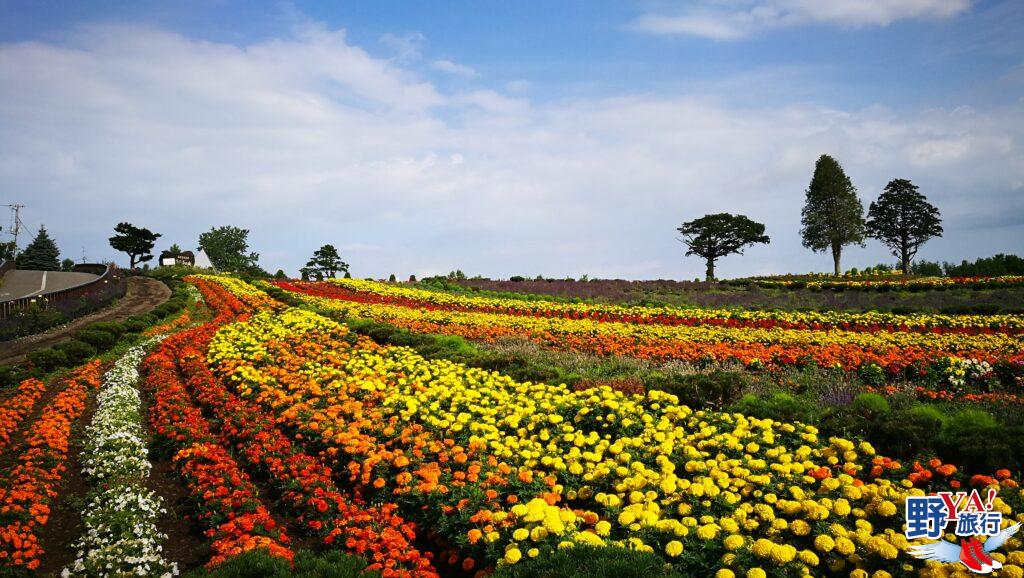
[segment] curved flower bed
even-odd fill
[[[966,478],[951,464],[904,464],[875,454],[870,444],[837,438],[822,440],[814,427],[709,411],[693,411],[662,391],[633,396],[602,387],[574,393],[563,386],[516,382],[508,377],[442,360],[426,360],[406,348],[380,347],[363,338],[351,338],[344,326],[307,311],[264,312],[221,329],[211,340],[207,360],[215,375],[229,380],[240,398],[258,403],[309,446],[322,449],[370,497],[403,503],[408,516],[436,531],[458,547],[466,569],[512,564],[579,543],[651,551],[686,575],[708,575],[718,567],[740,575],[916,575],[921,566],[908,564],[900,508],[906,496],[971,486],[1000,488],[995,507],[1004,514],[1004,524],[1023,519],[1024,503],[1017,483],[1008,472]],[[1021,576],[1024,553],[1017,537],[996,555],[1008,576]],[[952,568],[928,566],[924,575],[946,576]]]
[[[169,577],[177,575],[177,566],[163,557],[162,541],[167,538],[158,529],[157,522],[163,511],[160,498],[143,486],[151,470],[142,422],[141,401],[136,386],[139,376],[137,368],[147,351],[158,339],[153,339],[128,350],[105,375],[97,400],[97,409],[90,424],[86,429],[83,456],[83,472],[95,488],[82,514],[85,531],[74,547],[77,551],[76,559],[62,572],[62,576],[85,576],[100,577],[133,575]]]
[[[84,410],[89,389],[95,389],[99,384],[100,364],[98,360],[80,367],[61,380],[64,389],[53,398],[30,428],[25,440],[25,449],[18,457],[15,466],[0,480],[0,565],[36,569],[39,565],[43,549],[38,540],[38,531],[49,521],[50,505],[58,495],[57,488],[65,470],[72,427]]]

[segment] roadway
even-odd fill
[[[0,301],[4,301],[37,295],[61,290],[82,284],[97,278],[95,274],[72,272],[13,270],[6,274],[0,287]]]

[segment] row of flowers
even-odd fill
[[[160,498],[144,486],[151,469],[143,426],[140,395],[136,387],[139,377],[137,368],[148,350],[160,338],[155,338],[130,348],[104,376],[102,385],[97,397],[97,408],[90,423],[85,430],[82,466],[83,473],[94,488],[82,514],[84,533],[74,545],[77,553],[75,560],[63,570],[62,576],[112,577],[117,576],[159,576],[165,578],[177,575],[177,565],[164,558],[162,544],[166,537],[158,529],[158,519],[164,512]]]
[[[801,288],[824,289],[876,289],[880,287],[903,290],[949,288],[1007,288],[1024,286],[1024,276],[1014,275],[987,277],[901,277],[898,270],[894,270],[891,276],[867,279],[847,278],[839,278],[829,275],[807,276],[798,276],[794,278],[774,278],[770,277],[743,279],[728,282],[737,285],[755,285],[763,287]]]
[[[1024,502],[1015,481],[1006,475],[966,478],[951,464],[934,464],[937,475],[876,455],[870,444],[836,438],[820,440],[814,427],[717,412],[693,411],[662,391],[633,396],[602,387],[574,393],[563,386],[516,382],[508,377],[442,360],[426,360],[406,348],[382,347],[348,334],[344,326],[309,311],[263,312],[219,330],[210,343],[207,360],[215,374],[231,381],[238,395],[261,405],[296,433],[295,438],[331,457],[370,498],[399,501],[413,518],[456,543],[468,569],[509,564],[578,544],[614,546],[654,552],[683,572],[697,575],[717,567],[742,575],[787,574],[914,575],[920,568],[901,553],[910,546],[903,535],[900,508],[907,496],[974,484],[1002,489],[995,503],[1007,522],[1020,519]],[[1020,577],[1024,554],[1019,539],[1011,539],[1007,555],[997,554],[1007,575]],[[951,569],[930,564],[924,575],[944,576]]]
[[[37,420],[26,429],[24,448],[11,469],[0,478],[0,565],[36,569],[40,565],[43,548],[39,541],[39,532],[49,521],[51,505],[59,495],[57,489],[65,471],[72,427],[84,411],[89,391],[99,386],[102,365],[96,360],[81,366],[53,386],[62,388],[42,410]]]
[[[17,432],[22,422],[32,411],[36,403],[46,390],[46,384],[37,378],[29,378],[20,382],[14,394],[5,400],[4,406],[0,408],[0,455],[9,446],[13,434]]]
[[[221,444],[201,412],[192,402],[187,385],[178,371],[178,351],[203,331],[201,327],[182,331],[166,339],[151,352],[142,363],[143,385],[151,396],[150,421],[153,432],[173,453],[173,462],[191,495],[198,514],[194,517],[207,527],[206,536],[212,539],[210,566],[215,566],[244,552],[262,549],[275,556],[291,561],[295,555],[289,545],[291,541],[284,529],[271,515],[250,478],[233,457]],[[206,295],[208,305],[219,313],[214,323],[224,323],[233,319],[237,313],[247,311],[247,305],[228,293],[211,289]],[[203,282],[197,280],[196,284],[203,288]]]
[[[605,304],[570,303],[540,299],[528,300],[462,295],[357,279],[333,279],[327,282],[303,282],[277,281],[277,286],[288,290],[367,303],[378,303],[425,309],[594,320],[640,324],[736,327],[857,331],[870,332],[880,331],[954,333],[1024,333],[1024,315],[1008,315],[898,314],[874,311],[860,313],[837,311],[812,312],[633,306]]]
[[[679,360],[695,363],[736,361],[752,367],[816,364],[825,367],[840,367],[848,370],[875,367],[894,375],[901,373],[912,379],[928,376],[947,377],[945,370],[951,366],[943,360],[953,357],[994,364],[1001,361],[1010,364],[1024,359],[1024,338],[1006,333],[970,335],[961,333],[867,332],[712,326],[673,326],[474,312],[421,308],[377,302],[353,301],[329,292],[330,298],[312,294],[316,289],[306,286],[304,291],[295,295],[319,310],[349,317],[385,321],[417,332],[451,334],[474,339],[495,340],[506,338],[524,338],[549,347],[601,355],[617,355],[659,360]]]

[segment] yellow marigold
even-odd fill
[[[806,565],[811,566],[817,566],[819,563],[819,559],[817,555],[812,551],[808,550],[802,550],[798,557],[800,561]]]
[[[518,562],[522,557],[521,551],[517,548],[511,548],[505,552],[504,561],[508,564],[514,564]]]
[[[524,528],[517,528],[513,533],[513,539],[517,541],[521,541],[527,539],[529,536],[529,531]]]
[[[817,550],[824,553],[830,552],[836,545],[834,540],[830,536],[822,534],[817,536],[814,541],[814,545]]]
[[[714,524],[706,524],[698,528],[696,533],[697,537],[704,541],[713,539],[717,536],[719,528]]]
[[[999,572],[1000,577],[1011,578],[1024,578],[1024,570],[1020,566],[1012,565],[1005,565]]]
[[[677,557],[682,554],[683,550],[683,546],[681,542],[674,540],[666,544],[665,551],[669,556],[673,557]]]
[[[748,570],[746,574],[746,578],[767,578],[766,572],[760,568],[756,567]]]
[[[771,548],[770,557],[774,563],[781,565],[788,563],[794,560],[797,554],[796,548],[790,545],[776,545]]]
[[[789,526],[791,531],[798,536],[805,536],[809,534],[811,530],[810,525],[806,521],[802,520],[794,520]]]
[[[888,572],[884,570],[876,570],[871,576],[871,578],[892,578],[892,575]]]
[[[715,578],[735,578],[735,574],[732,570],[723,568],[718,570],[715,575]]]
[[[733,551],[743,546],[744,540],[742,536],[735,534],[731,534],[733,535],[728,536],[723,540],[723,544],[726,549],[730,551]]]
[[[877,509],[878,514],[884,517],[890,517],[895,515],[898,511],[896,505],[889,501],[884,501],[878,504]]]
[[[841,555],[848,556],[853,554],[856,548],[855,544],[849,539],[844,537],[840,537],[835,540],[835,548]]]
[[[598,522],[595,526],[595,530],[599,536],[608,536],[610,532],[611,524],[607,521],[603,520]]]
[[[770,540],[762,538],[755,541],[750,550],[756,555],[762,557],[766,557],[770,554],[772,549],[775,544]]]

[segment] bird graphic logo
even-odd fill
[[[954,563],[959,562],[974,573],[987,574],[1002,567],[1001,563],[987,555],[1006,543],[1009,538],[1018,533],[1022,525],[1018,523],[1002,530],[996,534],[991,536],[983,543],[974,536],[962,539],[959,545],[943,539],[936,542],[912,547],[907,551],[912,555],[922,560],[933,560],[945,563]]]

